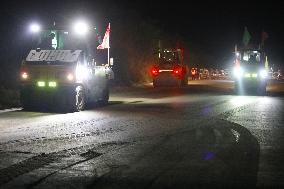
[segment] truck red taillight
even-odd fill
[[[176,74],[179,74],[181,72],[178,70],[174,70],[175,75]]]
[[[158,75],[159,71],[160,70],[156,67],[153,67],[151,70],[151,74],[154,76]]]
[[[179,76],[182,75],[182,69],[179,67],[177,67],[173,69],[173,72],[174,74]]]

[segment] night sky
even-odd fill
[[[185,3],[181,3],[175,0],[175,3],[152,3],[146,4],[142,2],[138,3],[133,3],[133,7],[140,11],[146,18],[155,20],[164,30],[168,30],[173,34],[177,33],[181,35],[194,47],[202,50],[205,54],[209,54],[222,62],[229,60],[230,54],[234,49],[234,44],[240,44],[243,36],[244,27],[247,27],[252,37],[251,42],[258,44],[260,40],[261,32],[264,31],[268,33],[269,37],[265,42],[266,50],[272,63],[284,66],[284,8],[283,3],[277,3],[270,1],[247,2],[237,1],[231,1],[227,3],[222,3],[215,1],[201,1],[201,3],[195,3],[191,2]]]
[[[113,0],[97,1],[92,1],[10,1],[5,6],[1,6],[1,29],[0,50],[1,56],[8,59],[15,54],[20,54],[27,39],[27,25],[32,21],[36,21],[44,23],[52,23],[54,19],[58,22],[69,22],[74,18],[80,16],[87,18],[97,26],[99,31],[103,33],[108,22],[114,23],[118,20],[122,20],[127,17],[131,17],[131,11],[140,16],[141,20],[152,23],[163,30],[174,36],[181,36],[184,41],[190,46],[205,55],[209,55],[223,64],[230,60],[235,43],[241,43],[242,36],[245,25],[252,36],[252,41],[259,43],[261,30],[267,32],[269,36],[265,44],[270,60],[271,64],[284,65],[284,30],[283,26],[284,20],[284,6],[280,3],[271,3],[271,1],[257,2],[252,3],[236,1],[225,3],[217,3],[216,1],[209,3],[205,1],[197,3],[182,1],[174,1],[170,2],[160,1],[118,1]]]

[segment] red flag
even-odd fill
[[[110,48],[109,42],[110,36],[110,25],[109,23],[105,33],[103,40],[103,41],[97,48],[97,49],[101,49]]]

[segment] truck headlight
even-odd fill
[[[260,73],[259,71],[261,78],[266,78],[268,74],[266,70],[264,68],[263,70],[260,70]]]

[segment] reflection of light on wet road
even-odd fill
[[[233,129],[231,129],[232,134],[236,137],[235,138],[236,142],[239,142],[240,134],[240,133]]]
[[[263,97],[259,97],[261,98],[260,101],[261,104],[271,104],[273,100],[272,99],[274,98],[270,97],[265,97],[267,96]]]
[[[203,156],[203,160],[204,160],[208,161],[213,159],[215,155],[213,152],[207,151],[209,152],[206,152]]]
[[[207,106],[202,109],[202,114],[203,116],[207,116],[212,112],[212,108],[209,106]]]
[[[101,129],[101,124],[106,121],[107,114],[99,110],[94,111],[90,110],[88,111],[63,114],[57,114],[34,112],[27,112],[23,111],[13,112],[9,112],[1,117],[0,121],[1,131],[7,133],[3,136],[1,136],[0,142],[6,142],[9,138],[14,137],[15,141],[24,138],[28,134],[30,138],[56,138],[65,136],[71,136],[71,133],[75,135],[89,133],[94,128]]]
[[[21,108],[10,108],[12,109],[8,109],[0,110],[0,113],[4,113],[8,112],[19,111],[23,109]]]
[[[231,104],[235,106],[242,106],[253,102],[258,98],[251,96],[235,96],[237,97],[233,97],[230,101],[230,105]]]

